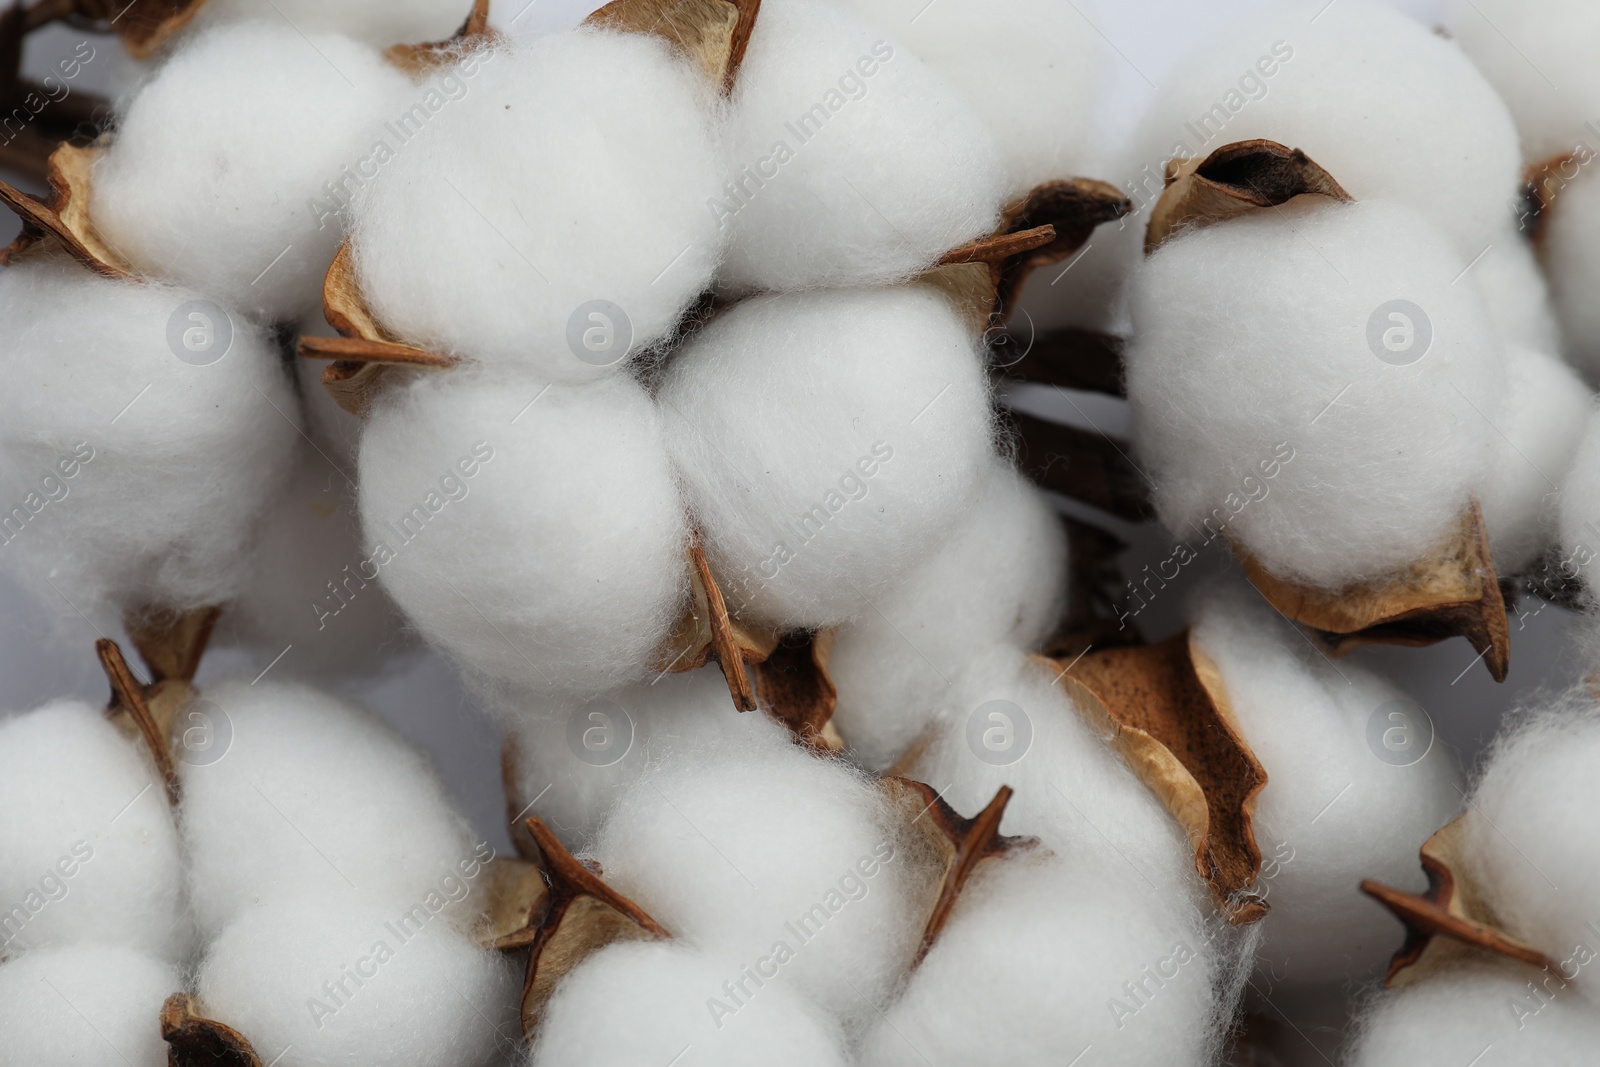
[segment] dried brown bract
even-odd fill
[[[106,148],[104,141],[87,147],[62,144],[49,157],[46,171],[51,193],[49,200],[43,200],[0,181],[0,200],[18,216],[22,223],[22,232],[0,255],[0,263],[8,264],[38,245],[59,247],[87,268],[107,277],[128,280],[136,279],[136,273],[118,253],[99,236],[89,216],[92,168]]]
[[[161,1035],[168,1045],[168,1062],[171,1067],[263,1067],[263,1063],[246,1038],[237,1031],[217,1021],[205,1017],[203,1009],[193,996],[179,992],[169,997],[163,1005],[160,1017]]]
[[[647,33],[663,38],[685,55],[725,95],[731,92],[759,12],[760,0],[614,0],[589,16],[588,24],[629,32]]]
[[[453,36],[443,41],[394,45],[386,51],[385,58],[396,66],[417,78],[425,77],[453,63],[463,51],[477,44],[495,40],[499,34],[489,26],[490,0],[474,0],[471,12]]]

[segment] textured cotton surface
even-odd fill
[[[1384,575],[1421,558],[1453,531],[1490,464],[1507,376],[1473,288],[1451,285],[1465,265],[1441,235],[1414,212],[1385,202],[1338,204],[1308,196],[1287,205],[1196,231],[1168,243],[1145,263],[1133,281],[1134,340],[1125,359],[1138,449],[1157,485],[1154,501],[1165,525],[1181,536],[1226,534],[1275,574],[1333,589]],[[1382,310],[1405,300],[1414,310]]]
[[[793,627],[824,627],[858,616],[934,550],[953,522],[975,502],[990,451],[990,412],[980,356],[967,329],[944,296],[929,287],[764,296],[743,302],[720,316],[682,348],[665,370],[658,392],[670,453],[704,537],[708,557],[731,606],[755,619]]]
[[[342,188],[365,179],[360,172],[374,167],[375,143],[395,140],[383,126],[416,92],[402,73],[374,49],[330,33],[306,34],[262,4],[267,21],[230,24],[190,37],[132,97],[121,112],[111,149],[94,168],[90,208],[96,228],[113,248],[143,272],[194,288],[227,305],[267,319],[292,321],[319,305],[323,278],[343,233]]]
[[[98,710],[79,702],[61,701],[0,721],[0,809],[8,814],[0,847],[0,958],[34,947],[84,943],[131,946],[174,960],[183,952],[182,866],[172,813],[150,758]]]
[[[996,644],[1032,651],[1048,638],[1060,621],[1067,590],[1067,542],[1063,523],[1043,494],[1008,465],[996,463],[985,477],[982,495],[939,550],[866,613],[837,631],[828,667],[839,696],[834,718],[853,758],[874,771],[885,770],[930,723],[954,672]]]
[[[659,418],[647,394],[628,376],[578,385],[549,385],[513,371],[459,370],[413,380],[371,414],[362,442],[359,480],[362,522],[373,565],[390,594],[426,638],[468,671],[552,695],[602,691],[643,677],[687,598],[686,525],[683,508],[664,452]]]
[[[127,1067],[167,1067],[167,1046],[160,1033],[159,1016],[164,999],[181,988],[181,978],[171,966],[131,948],[88,945],[37,950],[0,966],[0,1064],[4,1067],[87,1067],[118,1063]]]
[[[532,1067],[629,1067],[634,1064],[679,1062],[698,1067],[739,1067],[756,1062],[771,1067],[842,1067],[849,1062],[837,1025],[778,981],[748,978],[737,960],[706,953],[676,941],[614,944],[591,956],[562,981],[548,1006],[527,1062]],[[744,994],[727,992],[723,985],[742,981]]]
[[[522,363],[558,380],[576,381],[603,375],[628,354],[627,332],[636,352],[669,334],[687,307],[709,284],[725,239],[708,204],[723,183],[712,144],[709,90],[690,67],[653,36],[584,29],[471,53],[434,87],[447,101],[372,183],[360,190],[353,239],[361,288],[380,322],[399,336],[433,349],[498,363]]]
[[[195,990],[207,1010],[244,1034],[265,1062],[275,1059],[284,1067],[341,1067],[354,1063],[422,1067],[482,1067],[501,1062],[517,1042],[516,1007],[519,984],[505,955],[481,949],[439,917],[426,918],[427,912],[317,896],[286,900],[242,914],[219,935],[199,967]]]
[[[379,48],[399,44],[441,40],[452,36],[464,21],[466,5],[457,0],[341,0],[333,5],[315,0],[207,0],[196,21],[201,25],[224,21],[265,20],[269,22],[285,22],[307,33],[343,34]]]
[[[763,7],[738,75],[723,136],[724,167],[731,178],[713,212],[731,234],[731,247],[719,280],[732,291],[874,284],[900,280],[932,265],[943,252],[994,230],[1010,183],[1002,157],[980,114],[956,86],[895,41],[892,33],[871,28],[853,15],[816,0],[786,0]]]
[[[1529,234],[1509,223],[1472,267],[1470,274],[1483,298],[1484,310],[1506,347],[1524,347],[1554,354],[1564,353],[1566,348],[1561,328],[1556,316],[1549,285],[1542,273]]]
[[[198,758],[184,766],[181,820],[193,910],[203,930],[213,935],[228,921],[259,906],[292,897],[347,893],[375,907],[409,907],[470,866],[482,850],[471,843],[464,820],[454,812],[430,759],[363,709],[305,686],[266,682],[209,685],[195,710],[211,721],[197,724],[228,735],[221,756]]]
[[[61,257],[31,258],[0,273],[0,316],[9,338],[0,359],[8,383],[0,432],[6,514],[1,560],[42,598],[67,597],[78,610],[110,621],[121,609],[157,606],[185,609],[225,602],[244,583],[249,544],[258,518],[290,465],[295,428],[280,411],[293,414],[293,398],[276,350],[262,332],[233,315],[231,348],[218,360],[202,367],[178,358],[168,343],[169,320],[198,294],[188,290],[107,280]]]
[[[1583,173],[1561,189],[1548,216],[1541,253],[1550,284],[1554,305],[1571,345],[1572,357],[1593,381],[1600,374],[1600,311],[1590,297],[1600,276],[1600,260],[1595,251],[1597,237],[1600,233],[1600,181],[1591,173]]]
[[[1270,905],[1257,967],[1275,983],[1301,986],[1344,979],[1368,979],[1381,970],[1403,938],[1402,926],[1358,890],[1364,877],[1414,893],[1427,889],[1417,858],[1419,847],[1462,808],[1461,773],[1452,751],[1435,739],[1427,712],[1386,679],[1354,662],[1329,663],[1247,585],[1214,583],[1200,588],[1191,605],[1195,647],[1217,667],[1236,726],[1266,771],[1268,780],[1254,802],[1254,832],[1264,860],[1260,886]]]
[[[1568,471],[1561,483],[1559,499],[1560,577],[1572,578],[1598,573],[1591,565],[1600,552],[1600,415],[1591,413]]]

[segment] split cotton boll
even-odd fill
[[[581,385],[551,385],[513,372],[460,369],[413,380],[373,410],[361,443],[360,512],[371,555],[363,566],[380,572],[383,585],[424,637],[470,673],[549,695],[599,692],[644,678],[688,597],[686,517],[662,443],[661,419],[646,392],[627,375]]]
[[[1161,194],[1164,163],[1170,158],[1202,158],[1226,144],[1263,137],[1306,152],[1358,200],[1381,199],[1404,204],[1423,215],[1450,238],[1465,261],[1477,256],[1495,237],[1510,214],[1509,202],[1520,193],[1521,170],[1516,131],[1503,102],[1458,46],[1409,17],[1375,0],[1342,1],[1321,12],[1325,0],[1291,0],[1240,20],[1200,46],[1168,76],[1131,140],[1124,169],[1140,206]]]
[[[275,347],[261,330],[187,290],[105,279],[62,257],[40,255],[0,272],[0,322],[7,323],[8,341],[0,361],[8,386],[0,428],[0,489],[10,511],[5,550],[14,573],[42,599],[67,598],[80,612],[109,620],[121,609],[166,608],[184,610],[224,603],[245,583],[252,534],[269,499],[289,469],[297,429],[284,413],[294,412],[294,400]],[[169,339],[188,330],[207,331],[211,346],[232,339],[220,358]]]
[[[738,960],[709,954],[676,941],[612,944],[584,961],[562,981],[548,1005],[527,1062],[530,1067],[629,1067],[634,1064],[669,1063],[692,1047],[692,1058],[685,1061],[703,1067],[737,1067],[757,1063],[772,1067],[844,1067],[849,1061],[838,1025],[780,983],[748,978]]]
[[[981,498],[940,550],[876,603],[876,610],[837,630],[828,669],[839,695],[834,720],[853,758],[874,771],[886,770],[929,724],[949,683],[947,675],[997,643],[1029,651],[1042,645],[1060,622],[1067,590],[1067,539],[1062,521],[1042,493],[1008,465],[995,463],[986,477]]]
[[[502,1063],[519,1039],[515,1007],[519,986],[506,956],[484,949],[419,906],[362,904],[310,895],[280,902],[242,914],[216,937],[198,971],[196,994],[208,1014],[243,1033],[264,1062],[275,1061],[285,1067],[333,1067],[356,1063],[399,1064],[409,1067],[482,1067]]]
[[[169,959],[183,951],[182,865],[177,831],[165,792],[150,759],[100,711],[79,702],[61,701],[0,722],[0,807],[9,815],[0,843],[0,958],[35,947],[87,942],[132,946]]]
[[[1472,285],[1452,286],[1465,266],[1437,230],[1404,206],[1377,202],[1339,204],[1307,196],[1278,208],[1205,228],[1168,242],[1144,263],[1131,284],[1135,336],[1126,357],[1129,398],[1139,452],[1156,484],[1155,507],[1170,530],[1212,538],[1223,532],[1277,576],[1333,589],[1386,576],[1422,558],[1455,531],[1492,462],[1508,376]]]
[[[524,365],[557,381],[579,381],[610,375],[630,352],[639,352],[672,334],[685,310],[709,285],[725,241],[707,202],[718,195],[722,177],[713,146],[709,89],[697,72],[655,36],[582,29],[470,53],[439,81],[451,100],[360,192],[354,211],[353,246],[361,290],[380,323],[408,342],[486,362]]]
[[[1083,854],[1061,856],[1014,858],[984,864],[965,888],[948,923],[897,1001],[867,1035],[859,1061],[862,1067],[910,1067],[934,1062],[944,1067],[978,1067],[998,1063],[1028,1067],[1057,1067],[1091,1048],[1095,1063],[1132,1067],[1156,1063],[1204,1067],[1219,1037],[1209,944],[1198,915],[1179,901],[1160,897],[1132,871],[1116,863],[1085,863]]]
[[[902,280],[932,266],[943,252],[994,231],[1000,220],[1000,207],[1012,184],[1000,151],[979,113],[956,86],[911,53],[887,29],[883,34],[821,0],[787,0],[765,6],[756,22],[732,95],[723,138],[725,166],[731,178],[712,208],[732,239],[719,282],[734,292],[880,284]]]
[[[1600,255],[1596,254],[1595,243],[1600,232],[1600,179],[1585,173],[1561,190],[1548,214],[1540,250],[1556,311],[1569,340],[1573,359],[1593,381],[1600,376],[1600,312],[1591,298],[1600,275]]]
[[[116,1063],[131,1067],[167,1067],[169,1049],[161,1034],[159,1019],[163,1001],[182,988],[180,975],[168,964],[130,948],[86,945],[36,950],[0,966],[0,1067],[77,1067],[81,1065]]]
[[[268,10],[271,21],[221,26],[190,38],[136,91],[120,114],[114,141],[94,170],[90,209],[97,231],[140,271],[196,289],[226,305],[263,319],[293,321],[319,304],[324,276],[343,234],[342,206],[357,166],[394,138],[383,123],[421,92],[376,50],[326,32],[309,37]]]
[[[929,5],[923,0],[836,0],[956,85],[978,111],[995,140],[1011,173],[1010,193],[1020,196],[1039,183],[1091,173],[1100,139],[1095,120],[1109,66],[1107,47],[1094,26],[1095,8],[1086,4],[1065,5],[1042,0],[1015,1],[998,10],[975,0]]]
[[[467,7],[458,0],[342,0],[334,5],[314,0],[207,0],[197,18],[198,25],[252,20],[283,21],[309,34],[340,34],[380,49],[399,44],[444,40],[452,36],[462,24]]]
[[[454,811],[430,758],[363,709],[308,687],[264,681],[251,685],[239,681],[209,687],[192,711],[206,717],[213,734],[226,737],[219,757],[184,766],[182,824],[193,910],[203,929],[212,934],[232,918],[259,905],[293,896],[351,893],[376,905],[409,905],[453,881],[486,857],[470,841],[465,821]],[[471,922],[464,909],[452,921]]]
[[[1584,1067],[1594,1062],[1594,1051],[1600,1040],[1600,1025],[1591,1006],[1538,971],[1497,959],[1471,959],[1451,969],[1379,997],[1361,1020],[1346,1061],[1351,1067],[1460,1067],[1478,1057],[1482,1064],[1539,1064],[1543,1067]]]
[[[1275,983],[1301,986],[1344,979],[1365,979],[1380,970],[1403,937],[1399,924],[1358,890],[1364,877],[1418,893],[1427,887],[1416,857],[1421,844],[1458,813],[1462,801],[1461,772],[1452,753],[1435,739],[1427,712],[1386,679],[1347,660],[1335,668],[1245,583],[1214,583],[1198,591],[1191,608],[1196,646],[1218,668],[1236,726],[1267,772],[1268,781],[1255,800],[1254,827],[1264,862],[1260,886],[1270,903],[1258,965]]]
[[[732,609],[755,620],[786,627],[827,627],[861,616],[936,549],[940,540],[975,501],[991,454],[991,415],[981,352],[946,298],[931,287],[794,294],[747,299],[717,318],[675,355],[658,385],[667,445],[702,533],[708,558]]]

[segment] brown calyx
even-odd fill
[[[724,96],[731,93],[758,15],[760,0],[614,0],[589,16],[585,24],[627,32],[647,33],[662,38],[688,58]]]
[[[99,235],[89,216],[92,168],[108,146],[104,141],[85,147],[62,143],[50,156],[46,165],[51,194],[48,200],[43,200],[0,181],[0,199],[22,222],[22,232],[0,255],[0,262],[9,265],[36,245],[58,246],[84,266],[106,277],[128,280],[137,278],[136,272]]]
[[[184,678],[159,678],[147,686],[134,676],[117,644],[103,637],[96,642],[96,652],[112,690],[105,714],[110,720],[149,752],[164,783],[169,804],[176,806],[180,792],[180,783],[171,749],[171,740],[179,715],[196,696],[195,688]]]
[[[468,49],[479,43],[493,42],[499,35],[489,24],[490,0],[474,0],[471,11],[455,34],[445,40],[415,44],[396,44],[385,51],[385,58],[394,65],[416,78],[423,78],[451,65]]]
[[[58,20],[71,20],[91,23],[97,32],[114,33],[120,38],[126,50],[136,59],[147,60],[195,17],[206,0],[40,0],[25,9],[18,3],[26,33]]]
[[[168,1045],[168,1063],[173,1067],[262,1067],[262,1061],[244,1036],[230,1027],[205,1017],[196,997],[180,992],[172,995],[163,1003],[160,1016],[161,1035]]]
[[[798,742],[820,752],[835,752],[843,750],[843,741],[831,721],[837,704],[837,691],[827,669],[835,634],[832,630],[816,632],[805,631],[784,635],[766,659],[752,665],[755,696],[765,712],[788,728]]]

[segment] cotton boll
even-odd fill
[[[657,393],[665,420],[667,445],[705,539],[707,556],[734,610],[753,619],[785,627],[828,627],[862,615],[936,549],[939,540],[975,501],[990,454],[990,413],[981,360],[971,336],[944,296],[927,286],[910,288],[782,295],[746,300],[715,319],[680,350],[665,371]]]
[[[828,668],[839,695],[834,720],[855,760],[878,772],[888,767],[929,724],[948,686],[947,675],[996,644],[1033,650],[1049,637],[1060,619],[1067,591],[1067,543],[1063,524],[1044,495],[1009,466],[996,463],[986,476],[982,497],[940,550],[876,603],[876,609],[837,631]]]
[[[1021,195],[1039,183],[1091,173],[1099,138],[1095,120],[1109,66],[1107,47],[1095,28],[1093,5],[1067,5],[1041,0],[1013,2],[998,10],[975,0],[929,5],[923,0],[837,0],[839,6],[850,10],[959,87],[983,118],[1011,172],[1011,193]]]
[[[263,318],[292,321],[319,304],[324,275],[342,236],[341,211],[349,178],[378,141],[393,140],[383,124],[415,91],[402,72],[374,50],[338,35],[305,33],[274,19],[219,27],[191,38],[136,92],[120,114],[115,140],[94,171],[90,208],[95,225],[108,244],[143,272],[194,288],[227,305]]]
[[[284,1067],[329,1067],[354,1063],[403,1064],[407,1067],[482,1067],[501,1062],[517,1041],[516,1003],[519,986],[508,958],[484,949],[421,907],[359,905],[312,896],[292,899],[246,912],[220,933],[199,968],[195,992],[209,1014],[242,1032],[265,1062],[275,1060]]]
[[[1245,17],[1200,46],[1167,78],[1132,140],[1125,172],[1144,197],[1159,196],[1164,162],[1173,157],[1204,157],[1227,143],[1264,137],[1304,151],[1358,200],[1381,199],[1401,203],[1424,215],[1451,239],[1464,260],[1476,256],[1510,217],[1509,202],[1519,193],[1521,172],[1515,129],[1503,102],[1457,45],[1396,10],[1371,0],[1338,3],[1321,12],[1325,0],[1294,0]]]
[[[644,677],[688,597],[685,513],[663,448],[659,416],[643,388],[627,376],[581,385],[549,385],[513,372],[459,369],[414,380],[372,412],[362,441],[359,482],[363,527],[386,589],[427,639],[471,673],[553,695],[600,692]]]
[[[849,1062],[837,1025],[777,981],[755,985],[745,978],[746,997],[726,993],[724,984],[742,980],[741,961],[717,957],[675,941],[613,944],[587,959],[563,980],[550,1001],[527,1063],[532,1067],[628,1067],[633,1064],[666,1063],[692,1049],[688,1062],[701,1067],[738,1067],[756,1062],[771,1067],[842,1067]],[[729,1009],[726,1013],[711,1006],[713,1001]]]
[[[0,847],[0,959],[26,948],[94,941],[108,946],[127,945],[170,958],[183,951],[182,866],[172,814],[151,760],[102,713],[82,703],[63,701],[0,722],[0,807],[8,816]]]
[[[1542,980],[1536,971],[1497,959],[1471,959],[1445,972],[1394,991],[1377,1000],[1363,1020],[1346,1061],[1351,1067],[1459,1067],[1478,1058],[1482,1065],[1539,1064],[1543,1067],[1583,1067],[1594,1062],[1594,1051],[1600,1040],[1600,1024],[1591,1007],[1570,991],[1559,991],[1550,999],[1547,985],[1536,993],[1530,986]]]
[[[222,741],[220,756],[184,766],[182,824],[193,909],[203,929],[211,933],[250,908],[294,896],[350,892],[373,906],[410,905],[477,858],[463,819],[454,810],[429,758],[363,709],[308,687],[264,681],[252,685],[237,681],[208,687],[196,711],[210,717],[209,727]]]
[[[159,1018],[163,1001],[181,988],[181,979],[171,966],[132,948],[93,945],[35,950],[0,967],[0,1067],[77,1067],[81,1065],[117,1063],[132,1067],[166,1067],[168,1047],[161,1034]]]
[[[1406,207],[1378,202],[1338,204],[1307,196],[1278,208],[1192,232],[1165,245],[1143,265],[1133,282],[1134,339],[1126,356],[1128,388],[1138,449],[1157,485],[1154,503],[1169,529],[1213,537],[1222,530],[1277,576],[1332,589],[1387,575],[1425,556],[1454,531],[1492,462],[1507,379],[1499,351],[1472,286],[1451,286],[1464,266],[1438,232]]]
[[[707,201],[719,196],[722,177],[713,146],[708,89],[697,72],[654,36],[583,29],[473,53],[451,77],[465,87],[357,198],[352,241],[361,289],[380,322],[406,341],[492,363],[525,365],[557,381],[580,381],[612,374],[625,355],[664,340],[710,282],[725,240]]]
[[[1550,353],[1562,353],[1565,347],[1552,302],[1550,288],[1541,272],[1532,247],[1526,236],[1507,226],[1470,270],[1483,300],[1484,311],[1505,345],[1528,348]]]
[[[221,358],[202,367],[174,354],[168,331],[190,328],[179,312],[199,295],[189,290],[106,280],[61,257],[28,258],[0,274],[0,321],[8,325],[8,342],[0,361],[8,386],[0,428],[0,491],[9,511],[6,553],[14,573],[43,599],[67,598],[80,612],[109,621],[121,609],[157,606],[182,610],[223,603],[244,584],[251,539],[261,512],[290,466],[295,427],[285,416],[294,403],[275,348],[261,331],[237,316],[231,317],[231,346]],[[211,324],[220,331],[227,314]]]
[[[928,268],[947,250],[994,231],[1012,180],[983,118],[956,86],[899,44],[887,27],[881,34],[845,12],[815,0],[786,0],[766,5],[756,23],[735,86],[724,136],[725,165],[732,177],[714,211],[733,237],[720,282],[735,292],[881,284],[901,280]]]
[[[397,44],[442,40],[452,36],[464,21],[469,5],[457,0],[346,0],[333,5],[315,0],[207,0],[197,18],[198,25],[263,19],[273,23],[280,19],[308,34],[341,34],[381,49]]]
[[[1244,583],[1213,583],[1196,592],[1191,611],[1196,646],[1218,669],[1236,727],[1267,771],[1268,780],[1255,802],[1254,827],[1264,860],[1261,885],[1270,903],[1259,967],[1271,973],[1274,984],[1304,985],[1372,976],[1388,959],[1403,936],[1399,924],[1358,890],[1364,877],[1418,893],[1427,887],[1416,858],[1422,844],[1461,809],[1461,772],[1452,753],[1435,739],[1425,711],[1384,678],[1349,661],[1333,666]]]
[[[631,899],[677,937],[752,967],[773,953],[794,955],[782,967],[783,983],[847,1021],[865,1018],[882,1002],[916,948],[925,915],[925,888],[932,876],[924,848],[905,827],[905,819],[870,781],[837,760],[818,758],[799,746],[763,744],[760,737],[730,737],[669,759],[640,778],[619,800],[593,851],[610,885]]]
[[[1600,552],[1600,415],[1591,414],[1561,487],[1559,502],[1559,527],[1562,563],[1560,577],[1571,579],[1581,576],[1591,585],[1596,581],[1590,576],[1589,565]]]
[[[998,1063],[1028,1067],[1055,1067],[1090,1048],[1095,1062],[1110,1065],[1206,1065],[1217,1039],[1209,944],[1197,916],[1180,901],[1163,898],[1118,861],[1096,863],[1079,854],[998,861],[979,868],[929,955],[912,975],[903,995],[866,1037],[859,1061],[863,1067],[908,1067],[936,1062],[943,1067],[977,1067]]]
[[[1585,174],[1562,189],[1549,213],[1540,250],[1555,308],[1571,346],[1572,358],[1592,380],[1600,375],[1600,312],[1592,298],[1600,271],[1600,258],[1594,250],[1600,231],[1600,181],[1591,174]]]

